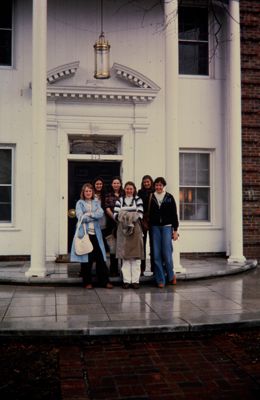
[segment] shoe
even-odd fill
[[[93,289],[93,288],[92,284],[88,284],[84,287],[87,289]]]
[[[138,283],[133,283],[132,285],[133,289],[139,289],[140,288],[140,284]]]
[[[160,283],[156,286],[158,286],[158,288],[164,288],[164,284],[162,283]]]
[[[130,287],[130,284],[128,283],[123,283],[122,288],[127,289],[131,288]]]
[[[109,282],[108,282],[105,287],[105,288],[110,289],[114,288],[113,287],[113,285]]]
[[[169,285],[176,285],[177,281],[176,276],[175,274],[173,280],[169,281]]]

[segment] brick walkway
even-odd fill
[[[250,332],[209,334],[207,336],[179,337],[171,335],[152,337],[98,339],[71,346],[65,345],[60,347],[60,379],[62,396],[62,400],[109,399],[195,399],[241,399],[245,400],[260,398],[260,330],[255,330]]]

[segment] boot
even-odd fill
[[[111,277],[115,277],[119,276],[118,265],[118,260],[115,256],[115,254],[110,254],[110,275]]]

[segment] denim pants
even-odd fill
[[[172,236],[172,232],[173,230],[171,226],[152,226],[152,239],[153,243],[154,265],[154,269],[155,279],[157,284],[161,283],[166,284],[165,271],[167,276],[167,280],[169,281],[173,280],[174,276],[174,270],[172,254],[173,253]]]

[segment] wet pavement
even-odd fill
[[[151,275],[142,276],[140,289],[122,289],[119,278],[113,278],[114,289],[96,288],[92,290],[82,288],[78,265],[47,263],[48,275],[44,278],[25,278],[25,272],[30,266],[26,263],[0,263],[0,334],[1,348],[0,367],[2,371],[0,382],[0,398],[5,399],[13,398],[20,400],[31,398],[35,400],[81,400],[85,399],[158,400],[199,399],[252,400],[260,398],[260,269],[255,262],[249,262],[244,266],[228,266],[223,259],[205,259],[201,260],[181,260],[186,272],[177,275],[177,285],[159,289],[155,286]]]
[[[114,278],[114,289],[96,288],[92,290],[87,290],[81,287],[78,275],[78,265],[48,263],[48,270],[57,271],[44,278],[24,278],[24,272],[29,268],[27,263],[5,263],[0,266],[0,336],[26,336],[91,337],[107,335],[119,335],[148,334],[174,332],[201,332],[253,327],[260,326],[260,270],[253,261],[245,266],[227,266],[225,260],[217,259],[207,259],[203,260],[182,260],[187,272],[177,275],[177,285],[159,289],[155,286],[151,276],[142,277],[140,289],[122,289],[118,278]]]

